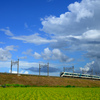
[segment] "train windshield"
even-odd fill
[[[61,71],[60,76],[64,74],[64,72],[62,72]]]

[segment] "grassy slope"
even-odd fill
[[[49,86],[65,86],[69,85],[74,86],[87,87],[85,86],[94,87],[100,87],[100,80],[94,80],[80,79],[68,78],[54,77],[39,76],[35,76],[23,75],[17,76],[19,75],[9,74],[4,74],[0,73],[0,85],[5,84],[16,84],[31,85],[44,86],[48,85]]]

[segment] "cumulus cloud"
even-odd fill
[[[62,62],[70,62],[74,60],[73,58],[70,58],[65,55],[58,49],[53,49],[52,52],[53,56],[52,54],[52,59],[56,60],[59,59],[61,63]]]
[[[11,59],[12,55],[10,52],[11,51],[16,51],[15,47],[17,46],[11,45],[11,46],[7,46],[4,48],[0,48],[0,61],[6,61]]]
[[[21,40],[25,43],[32,43],[40,45],[38,44],[44,44],[54,42],[56,42],[56,40],[51,40],[53,39],[49,40],[45,38],[40,37],[38,33],[36,33],[28,36],[14,36],[10,38],[12,39]]]
[[[47,33],[57,35],[79,35],[83,33],[87,30],[87,28],[91,30],[92,29],[99,29],[100,27],[99,22],[100,24],[100,19],[99,21],[100,15],[99,11],[100,9],[100,1],[98,0],[83,0],[79,3],[80,2],[76,2],[72,4],[71,4],[68,6],[69,12],[64,12],[66,13],[62,14],[58,17],[54,16],[50,16],[43,19],[42,18],[42,23],[43,27],[42,30]]]
[[[45,60],[49,60],[51,57],[52,52],[49,48],[45,48],[44,50],[45,51],[41,53],[43,59]]]
[[[58,60],[61,62],[68,62],[73,61],[73,58],[70,58],[68,57],[64,54],[58,49],[67,50],[72,50],[76,51],[78,50],[82,51],[86,51],[85,57],[87,57],[91,59],[97,59],[94,61],[95,62],[89,65],[97,66],[98,70],[100,66],[99,62],[100,60],[100,1],[98,0],[83,0],[80,2],[76,2],[72,4],[69,5],[68,8],[69,11],[62,14],[58,17],[52,15],[41,20],[43,26],[41,30],[49,34],[53,34],[53,36],[48,39],[41,37],[38,33],[27,36],[14,36],[12,35],[10,30],[8,29],[0,29],[1,31],[5,32],[6,35],[12,36],[11,39],[21,40],[25,43],[43,44],[50,43],[50,47],[52,47],[52,50],[48,49],[50,48],[45,48],[43,52],[40,54],[36,52],[33,55],[31,50],[22,53],[25,54],[35,57],[36,59],[43,58],[44,60],[48,60],[50,59],[54,60]],[[90,67],[85,67],[83,68],[87,69]]]
[[[51,50],[49,48],[45,48],[44,50],[45,51],[40,54],[37,53],[39,55],[38,57],[44,58],[42,59],[47,60],[59,60],[61,62],[70,62],[74,60],[73,58],[70,58],[62,53],[59,49],[55,49]],[[34,56],[36,53],[36,52],[35,52]],[[41,55],[42,56],[40,56],[40,55]]]
[[[91,59],[95,59],[96,61],[91,65],[95,66],[96,65],[99,70],[100,64],[98,63],[100,60],[100,19],[99,21],[100,15],[100,1],[98,0],[83,0],[80,2],[76,2],[69,5],[68,8],[69,11],[64,13],[65,14],[61,14],[59,17],[53,16],[52,15],[41,20],[41,22],[43,26],[41,30],[47,33],[55,35],[52,38],[56,39],[58,41],[54,43],[50,43],[50,47],[59,49],[77,51],[77,50],[84,51],[86,52],[85,57],[87,57]],[[88,69],[90,67],[84,67]],[[65,57],[63,56],[63,58],[67,58]],[[97,66],[96,64],[97,62]]]
[[[91,68],[93,67],[94,61],[90,62],[92,63],[88,63],[83,67],[85,68],[80,67],[80,70],[86,72],[87,73],[90,69]]]
[[[33,54],[32,52],[34,51],[31,49],[28,49],[28,50],[21,53],[27,55],[32,56],[36,59],[42,58],[40,57],[42,56],[38,53],[36,52]]]
[[[89,63],[87,63],[84,67],[83,69],[82,67],[79,69],[85,73],[91,74],[100,75],[100,68],[99,64],[100,66],[100,61],[96,60],[97,61],[93,61]]]
[[[34,50],[30,49],[25,52],[22,53],[30,56],[32,56],[36,59],[44,58],[42,59],[47,60],[59,60],[61,62],[70,62],[74,60],[74,58],[70,58],[64,54],[58,49],[55,49],[51,50],[47,47],[48,48],[45,48],[43,52],[40,53],[42,54],[40,54],[36,52],[35,51],[33,55],[32,51]]]
[[[69,36],[77,39],[78,39],[82,41],[95,41],[93,42],[98,41],[99,43],[100,39],[100,30],[89,30],[85,32],[81,35],[79,36]]]
[[[33,56],[34,56],[35,59],[37,59],[41,58],[41,55],[39,53],[35,52]]]
[[[60,41],[55,43],[51,44],[53,43],[50,44],[52,48],[53,47],[60,48],[65,47],[66,48],[70,48],[74,50],[76,49],[85,50],[86,51],[90,49],[91,47],[92,49],[93,51],[94,47],[93,49],[92,47],[95,46],[99,48],[100,40],[100,30],[89,30],[85,32],[81,35],[76,35],[78,36],[72,35],[64,36],[54,37],[58,40],[56,41]],[[58,45],[61,44],[62,43],[62,45]]]
[[[11,59],[12,56],[10,52],[9,51],[2,48],[0,48],[0,61],[6,61],[10,59]]]

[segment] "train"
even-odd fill
[[[85,74],[75,73],[65,72],[61,72],[60,75],[60,77],[69,77],[78,78],[91,79],[95,79],[100,80],[100,76],[94,75]]]

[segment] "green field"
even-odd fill
[[[17,88],[11,87],[9,88],[0,88],[0,100],[100,100],[100,88],[69,88],[53,87],[30,87],[26,88],[24,87],[20,88],[22,87]]]

